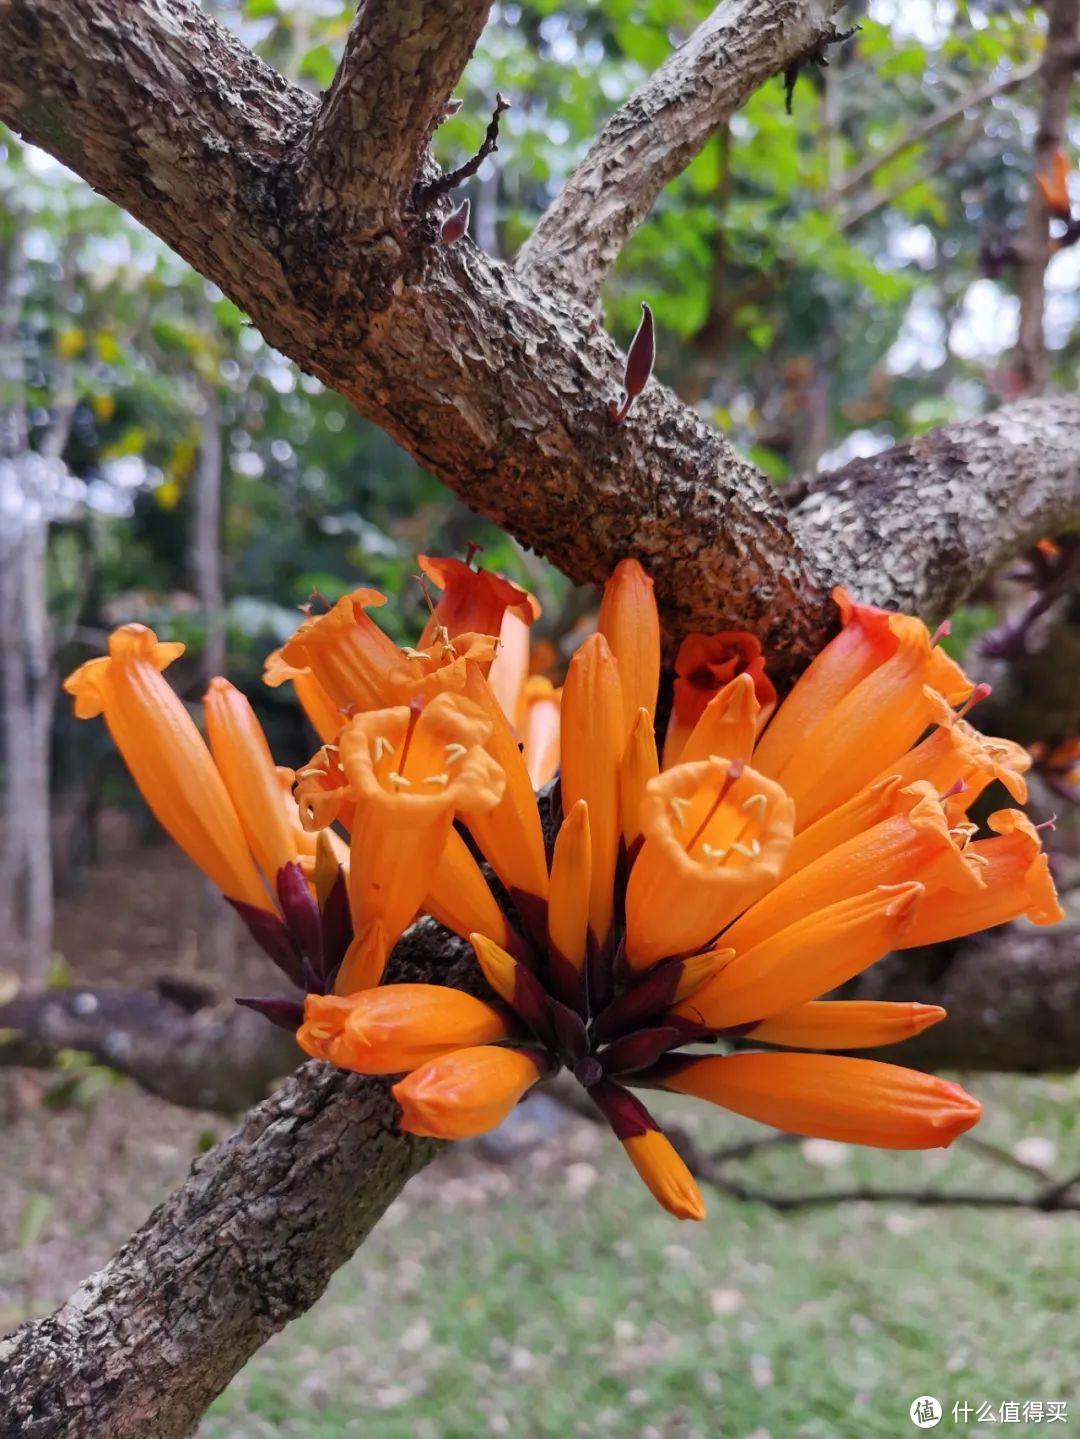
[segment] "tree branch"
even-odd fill
[[[399,1132],[395,1108],[384,1083],[346,1075],[320,1063],[309,1063],[249,1115],[234,1134],[196,1161],[186,1182],[102,1270],[85,1281],[67,1303],[46,1319],[24,1326],[0,1346],[0,1432],[32,1439],[180,1439],[192,1435],[203,1411],[256,1349],[321,1295],[332,1273],[353,1253],[410,1176],[431,1159],[438,1146]]]
[[[903,445],[811,480],[791,514],[799,539],[839,582],[849,584],[864,601],[913,611],[932,621],[942,618],[1002,562],[1042,536],[1066,532],[1080,524],[1080,397],[1021,401],[986,416],[934,430]]]
[[[990,101],[1019,89],[1038,73],[1042,61],[1037,59],[1010,70],[1002,79],[987,82],[964,94],[936,110],[915,125],[886,150],[870,154],[843,174],[838,183],[826,196],[823,203],[829,206],[859,189],[878,172],[891,164],[908,150],[922,143],[940,130],[971,111],[979,109]]]
[[[369,235],[396,223],[419,174],[426,146],[487,22],[492,0],[361,0],[339,68],[313,124],[304,167],[311,204],[344,213],[353,228],[364,228]]]
[[[79,1050],[131,1078],[151,1093],[181,1106],[238,1115],[264,1097],[276,1081],[296,1066],[298,1054],[293,1037],[228,999],[171,992],[76,986],[69,989],[21,993],[0,1008],[0,1065],[48,1066],[60,1049]]]
[[[516,268],[540,288],[559,288],[592,305],[609,269],[666,184],[683,170],[709,139],[767,78],[782,72],[807,52],[836,37],[830,18],[842,0],[724,0],[611,119],[520,251]]]

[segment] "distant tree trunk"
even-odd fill
[[[52,712],[50,660],[46,590],[47,539],[50,492],[58,459],[30,452],[19,325],[20,297],[23,263],[18,232],[0,266],[0,513],[0,650],[2,657],[4,808],[3,813],[3,847],[0,856],[0,962],[26,979],[41,978],[48,964],[52,941],[53,913],[49,786],[49,748]]]

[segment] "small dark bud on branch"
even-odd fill
[[[648,305],[642,301],[642,318],[628,350],[624,379],[624,399],[621,405],[614,400],[608,403],[608,414],[613,424],[621,424],[625,419],[634,401],[643,390],[651,375],[655,358],[654,323],[652,313]]]
[[[467,231],[469,222],[471,205],[468,196],[458,208],[453,211],[443,224],[441,231],[442,243],[451,244],[461,239]]]
[[[463,99],[458,97],[452,97],[443,104],[439,113],[439,122],[440,124],[445,120],[454,116],[461,110],[463,103]]]

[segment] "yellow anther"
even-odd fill
[[[385,755],[393,753],[394,747],[386,737],[378,734],[373,741],[373,755],[376,762],[382,759]]]
[[[768,807],[768,801],[766,795],[761,792],[755,792],[746,798],[740,806],[741,811],[746,812],[759,806],[763,817]]]
[[[681,826],[685,821],[685,812],[689,807],[691,803],[689,798],[675,796],[669,800],[669,804],[674,816],[676,823]]]
[[[400,646],[401,651],[405,657],[411,661],[422,661],[429,658],[426,653],[410,646]]]
[[[411,787],[412,781],[408,779],[396,771],[390,771],[387,776],[388,782],[396,788],[407,787]]]
[[[449,781],[449,775],[445,772],[430,775],[425,777],[422,783],[445,787]]]
[[[721,862],[727,857],[728,852],[728,848],[715,848],[705,842],[702,846],[702,852],[705,858]],[[732,846],[734,849],[738,846]]]
[[[752,840],[749,846],[737,841],[731,845],[731,849],[742,856],[750,859],[757,858],[761,852],[761,848],[760,843],[756,840]]]
[[[991,863],[987,856],[972,852],[965,856],[968,861],[977,863],[983,866],[987,866]]]
[[[454,764],[461,760],[466,754],[467,750],[465,746],[457,742],[452,742],[445,746],[446,761],[448,765]]]

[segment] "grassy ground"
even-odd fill
[[[947,1412],[938,1434],[996,1435],[999,1424],[951,1422],[952,1404],[1065,1399],[1072,1427],[1080,1426],[1080,1215],[860,1204],[785,1215],[706,1194],[710,1218],[702,1225],[678,1225],[655,1207],[612,1140],[582,1120],[568,1118],[544,1145],[505,1164],[461,1146],[417,1178],[312,1312],[278,1336],[254,1358],[204,1420],[199,1439],[483,1439],[884,1439],[916,1433],[907,1408],[919,1394],[937,1395]],[[179,1111],[95,1070],[62,1076],[0,1073],[0,1332],[55,1305],[109,1255],[183,1177],[194,1153],[229,1127],[222,1119]],[[742,1180],[799,1191],[856,1184],[1026,1190],[1036,1183],[959,1144],[946,1155],[888,1155],[814,1143],[771,1149],[736,1167]],[[65,915],[75,955],[79,933],[95,932],[98,978],[139,968],[176,973],[175,937],[199,896],[163,851],[123,874],[126,914],[106,936],[100,913],[89,932],[76,905]],[[988,1111],[977,1133],[1011,1153],[1067,1173],[1080,1169],[1080,1081],[974,1077],[967,1081]],[[754,1126],[669,1100],[702,1141],[722,1145],[758,1133]],[[1017,1423],[1003,1432],[1040,1435],[1046,1425]],[[172,894],[175,922],[161,920],[163,897]]]
[[[890,1205],[839,1207],[790,1217],[712,1197],[706,1225],[677,1225],[657,1210],[601,1134],[576,1121],[547,1148],[508,1168],[458,1154],[416,1181],[316,1309],[267,1346],[237,1379],[203,1424],[203,1439],[251,1439],[269,1435],[314,1439],[468,1439],[487,1434],[536,1439],[611,1435],[658,1439],[824,1439],[915,1434],[907,1409],[916,1395],[933,1393],[947,1408],[939,1433],[995,1433],[998,1425],[953,1424],[952,1403],[1055,1398],[1071,1401],[1073,1424],[1080,1423],[1080,1217],[973,1210],[921,1210]],[[762,1156],[738,1172],[789,1189],[867,1180],[881,1183],[940,1182],[987,1188],[1025,1186],[1024,1175],[990,1166],[967,1150],[949,1157],[873,1155],[812,1144]],[[999,1080],[981,1086],[996,1110],[986,1131],[1008,1145],[1035,1134],[1063,1162],[1080,1158],[1072,1123],[1078,1086]],[[1016,1424],[1011,1432],[1041,1432],[1042,1425]],[[724,1138],[751,1132],[732,1124]]]

